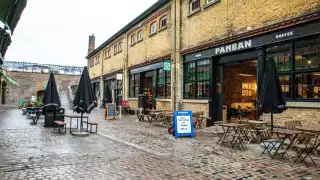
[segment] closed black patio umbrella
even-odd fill
[[[61,107],[60,97],[59,96],[55,80],[54,75],[53,73],[50,73],[49,79],[47,83],[47,84],[42,101],[43,106],[46,107],[55,107],[57,108]]]
[[[55,80],[54,75],[53,73],[50,73],[49,79],[46,87],[42,101],[43,108],[42,113],[44,116],[45,114],[45,125],[46,127],[50,127],[53,126],[53,123],[57,116],[56,111],[57,113],[57,109],[61,107],[61,103],[57,88]],[[35,125],[37,122],[38,121],[34,121]]]
[[[112,103],[112,95],[108,84],[106,84],[104,94],[104,108],[107,103]]]
[[[266,64],[267,64],[265,73],[264,74],[259,94],[258,103],[258,111],[266,113],[271,113],[271,130],[273,130],[273,114],[276,113],[276,114],[281,113],[287,109],[285,100],[284,99],[281,86],[275,65],[275,63],[273,59],[268,59]]]
[[[82,123],[82,117],[84,113],[90,114],[93,109],[97,106],[97,100],[93,90],[87,67],[84,67],[76,93],[73,101],[74,107],[74,111],[78,113],[81,113],[81,125]]]

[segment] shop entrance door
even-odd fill
[[[257,81],[257,60],[253,59],[254,60],[239,61],[226,64],[223,64],[223,86],[224,86],[222,94],[223,94],[222,103],[228,107],[227,112],[227,119],[255,119],[256,115]]]
[[[148,109],[152,109],[153,108],[154,88],[155,71],[148,71],[150,72],[146,72],[143,79],[143,86],[142,91],[143,89],[143,94],[147,96],[147,107]]]

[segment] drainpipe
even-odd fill
[[[174,54],[173,64],[174,66],[173,65],[174,69],[173,67],[174,73],[174,80],[173,84],[176,85],[176,75],[177,77],[176,70],[176,6],[177,0],[174,0],[173,7],[174,5],[174,15],[173,13],[174,19],[174,28],[173,26],[174,31],[173,36]],[[177,94],[176,90],[176,86],[173,86],[173,109],[175,112],[176,108],[176,94]]]

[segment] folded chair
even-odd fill
[[[283,140],[284,137],[274,137],[270,134],[272,134],[269,129],[266,133],[267,135],[266,139],[267,137],[268,139],[263,140],[262,143],[264,147],[263,147],[264,149],[262,153],[261,152],[260,156],[264,154],[266,151],[271,157],[272,155],[272,151],[276,151],[277,147],[276,146],[280,144]]]
[[[220,129],[222,128],[219,128],[217,124],[215,124],[215,128],[214,128],[216,132],[217,136],[218,134],[219,140],[217,142],[218,145],[220,141],[222,141],[224,134],[225,134],[223,130]],[[226,132],[227,136],[232,132],[229,128],[229,130],[230,131]]]
[[[231,146],[232,148],[237,147],[240,149],[246,150],[247,148],[244,142],[245,138],[247,138],[246,131],[244,127],[240,127],[238,131],[238,132],[235,133],[232,137]]]
[[[303,162],[307,167],[308,165],[306,161],[306,158],[309,157],[309,158],[313,163],[316,167],[316,164],[311,156],[311,154],[318,146],[319,148],[320,143],[318,138],[318,134],[310,133],[305,133],[305,140],[304,142],[300,144],[296,144],[292,145],[292,147],[295,151],[297,155],[297,157],[294,163],[298,161],[299,159],[299,162]]]

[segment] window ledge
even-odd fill
[[[153,33],[148,36],[151,37],[157,34],[157,32]]]
[[[122,51],[123,50],[119,50],[118,53],[121,53]]]
[[[182,102],[185,103],[194,103],[203,104],[207,104],[208,102],[208,100],[204,100],[203,98],[203,100],[199,99],[183,99]]]
[[[144,40],[142,39],[140,40],[138,40],[137,43],[141,42],[142,41]]]
[[[201,8],[199,8],[189,13],[188,17],[190,17],[197,13],[201,11]]]
[[[287,107],[291,108],[289,107],[294,108],[320,108],[320,102],[286,102],[287,106]]]
[[[128,98],[129,102],[131,100],[138,100],[138,98]]]
[[[137,43],[135,42],[136,43],[131,43],[130,45],[131,47],[135,45]]]
[[[203,9],[205,9],[221,1],[222,0],[216,0],[208,4],[205,4],[203,7]]]
[[[171,102],[171,99],[166,99],[160,98],[156,98],[156,101],[169,102]]]
[[[167,26],[165,26],[161,28],[157,31],[160,32],[164,30],[167,29]]]

